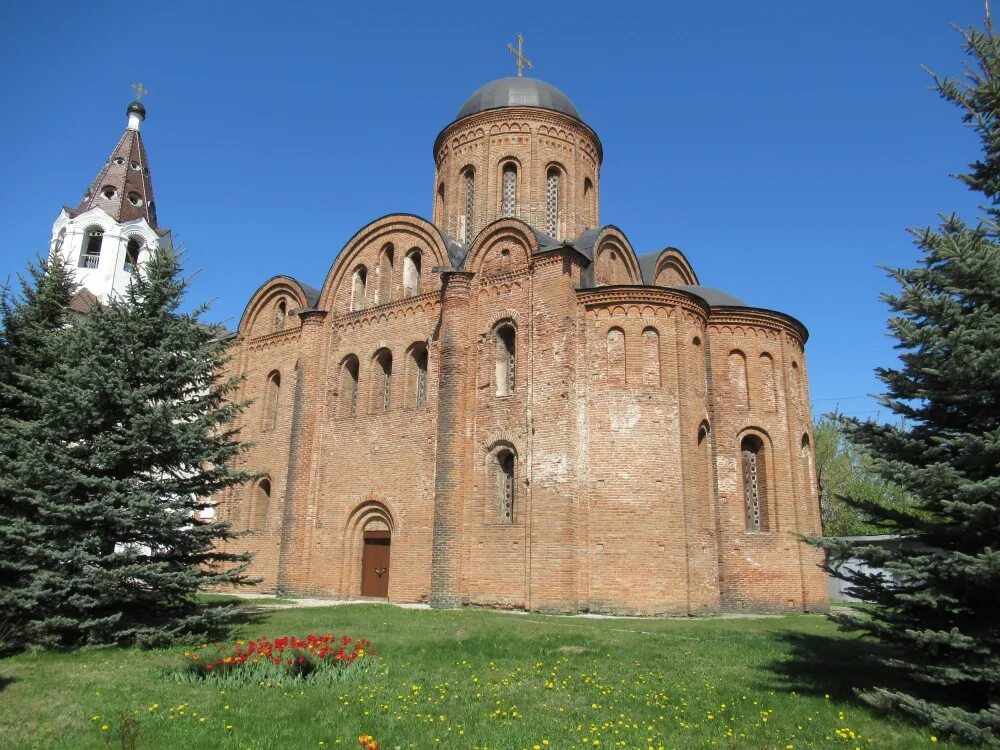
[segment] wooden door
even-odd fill
[[[363,537],[363,542],[361,595],[372,597],[387,597],[388,591],[391,539],[389,531],[365,531]]]

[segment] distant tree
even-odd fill
[[[867,502],[889,510],[899,511],[912,508],[914,501],[900,486],[881,477],[876,470],[871,456],[859,446],[852,443],[845,434],[843,417],[835,413],[822,415],[814,426],[814,435],[817,477],[819,485],[822,527],[824,536],[863,536],[904,533],[910,531],[891,519],[875,517],[851,502],[848,498],[862,498]]]
[[[28,642],[62,646],[116,643],[152,644],[206,634],[232,614],[232,609],[201,606],[193,595],[205,585],[244,582],[248,555],[223,552],[219,545],[235,537],[226,523],[202,516],[216,493],[250,479],[232,465],[242,448],[232,423],[243,406],[232,399],[239,381],[220,377],[227,346],[221,331],[198,322],[202,308],[189,315],[178,312],[187,283],[181,278],[178,257],[170,250],[158,250],[133,278],[125,294],[61,333],[56,360],[18,385],[18,397],[35,405],[34,418],[2,425],[0,443],[8,443],[12,460],[1,485],[44,527],[44,539],[25,550],[20,589],[32,592],[16,623]]]
[[[972,227],[954,215],[944,218],[939,228],[913,231],[923,257],[916,268],[889,270],[901,290],[884,296],[893,314],[888,325],[900,351],[900,365],[876,371],[887,390],[882,403],[905,420],[896,426],[867,422],[849,425],[850,439],[875,458],[874,467],[886,481],[897,484],[918,501],[914,509],[889,509],[853,495],[853,502],[874,520],[913,529],[912,543],[899,551],[825,541],[832,562],[854,557],[883,572],[848,571],[844,576],[857,596],[874,605],[868,619],[841,619],[847,626],[864,631],[892,647],[893,655],[883,661],[887,674],[896,673],[901,688],[874,688],[862,697],[878,709],[903,711],[959,739],[1000,747],[1000,223],[1000,45],[987,14],[986,30],[963,31],[967,51],[973,61],[965,81],[935,78],[940,96],[960,107],[965,122],[980,136],[983,154],[960,179],[986,198],[985,218]]]

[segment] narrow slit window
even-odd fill
[[[426,348],[421,347],[415,350],[413,354],[413,362],[415,371],[414,398],[414,402],[415,406],[420,407],[425,406],[427,402],[427,384],[428,354]]]
[[[517,168],[515,164],[511,163],[507,163],[503,168],[502,177],[502,188],[501,217],[512,217],[516,215],[517,175]]]
[[[251,529],[261,530],[267,528],[267,523],[268,513],[272,490],[270,481],[266,478],[262,478],[257,482],[252,494],[251,509],[251,521],[250,525]]]
[[[264,406],[262,424],[263,429],[268,430],[275,428],[277,420],[277,408],[280,395],[281,381],[281,377],[279,372],[275,371],[268,376],[265,388]]]
[[[643,363],[643,381],[645,385],[657,387],[661,385],[660,341],[658,332],[655,328],[647,327],[642,331]]]
[[[746,530],[752,532],[768,531],[767,504],[767,480],[763,441],[755,436],[747,436],[741,443]]]
[[[366,291],[367,281],[367,270],[365,266],[359,266],[354,272],[353,276],[351,308],[352,311],[359,311],[365,308]]]
[[[465,194],[465,217],[464,224],[463,241],[468,243],[474,235],[475,182],[475,173],[474,169],[470,167],[464,172]]]
[[[376,399],[375,406],[375,411],[388,412],[391,403],[392,361],[392,354],[387,350],[381,350],[376,356],[376,373],[375,386],[373,395]]]
[[[275,332],[283,330],[286,321],[287,313],[287,302],[282,298],[275,306],[273,319],[272,330]]]
[[[499,328],[496,333],[496,379],[498,396],[507,396],[513,394],[515,385],[516,371],[516,332],[512,325],[506,325]]]
[[[550,236],[557,237],[559,228],[559,205],[560,173],[558,168],[552,167],[547,171],[546,196],[546,201],[547,231]]]
[[[357,413],[357,403],[359,387],[359,362],[357,356],[351,355],[344,361],[341,385],[341,415],[355,417]]]
[[[411,250],[404,259],[404,293],[407,297],[419,295],[420,291],[421,255],[418,250]]]
[[[626,343],[624,330],[618,327],[614,327],[608,330],[607,339],[607,375],[609,383],[620,385],[626,385]]]
[[[391,301],[391,293],[393,277],[394,263],[394,249],[391,243],[383,248],[380,259],[378,270],[378,282],[377,297],[374,304],[384,304]]]
[[[507,449],[496,454],[496,497],[500,522],[504,524],[510,524],[514,522],[515,514],[515,471],[516,463],[514,454]]]

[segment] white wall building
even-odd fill
[[[158,226],[149,165],[140,130],[147,111],[139,101],[133,101],[127,109],[128,121],[126,130],[76,208],[64,206],[52,227],[51,251],[62,253],[69,265],[76,268],[78,280],[83,288],[73,307],[82,313],[95,301],[105,305],[114,295],[123,293],[134,270],[146,260],[152,250],[169,242],[169,230]]]

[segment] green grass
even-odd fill
[[[872,714],[855,699],[851,688],[871,685],[878,674],[865,660],[874,647],[840,634],[828,620],[817,616],[719,620],[582,619],[476,611],[415,611],[368,604],[270,611],[238,629],[235,637],[332,632],[370,639],[379,653],[379,669],[337,686],[221,687],[211,684],[178,684],[167,676],[180,665],[179,649],[146,651],[115,649],[17,655],[0,661],[0,748],[125,748],[176,750],[211,748],[358,748],[358,734],[373,734],[385,748],[584,748],[795,748],[958,748],[944,741],[933,744],[926,729]],[[118,737],[123,716],[139,729],[134,746]]]

